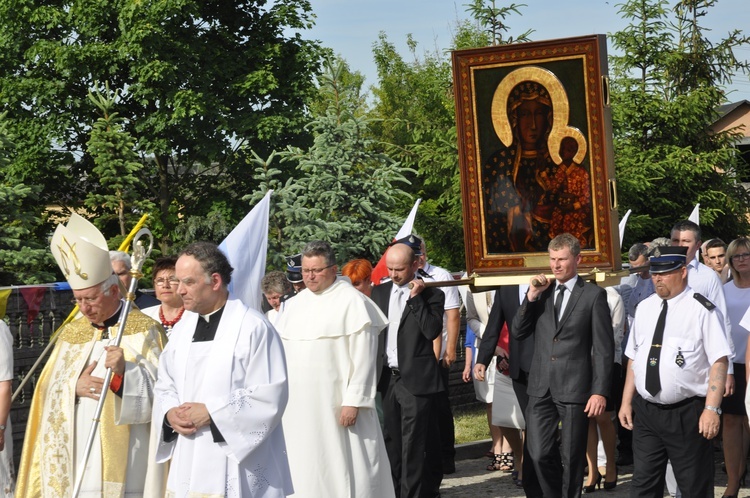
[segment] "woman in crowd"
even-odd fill
[[[170,335],[173,327],[182,317],[184,310],[181,296],[177,292],[179,282],[175,274],[176,257],[163,257],[156,260],[153,270],[153,281],[156,297],[162,304],[143,309],[142,312],[162,324],[167,335]]]
[[[722,419],[723,447],[727,476],[727,487],[723,496],[737,496],[741,483],[744,479],[746,456],[750,445],[750,436],[745,399],[747,381],[745,362],[747,351],[740,346],[748,343],[748,329],[739,324],[750,306],[750,239],[743,237],[732,241],[727,248],[726,257],[732,277],[724,286],[728,317],[731,324],[731,333],[736,351],[733,361],[734,367],[735,388],[734,393],[724,399],[721,406],[723,413]]]
[[[294,293],[292,284],[288,280],[285,274],[280,271],[271,271],[266,274],[261,281],[261,290],[270,308],[265,314],[272,325],[275,325],[282,308],[283,301]]]
[[[357,259],[347,262],[342,268],[342,275],[348,277],[354,287],[368,297],[371,296],[372,285],[370,279],[373,269],[372,265],[367,259]]]

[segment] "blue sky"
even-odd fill
[[[377,83],[377,75],[372,55],[372,45],[377,41],[379,32],[383,31],[406,59],[409,54],[405,41],[410,32],[418,43],[417,53],[421,54],[425,51],[444,50],[449,47],[457,20],[469,18],[464,5],[469,1],[435,0],[312,0],[313,9],[317,17],[315,28],[304,36],[317,39],[346,59],[352,69],[365,74],[367,86]],[[533,29],[532,40],[539,40],[560,38],[602,33],[609,34],[624,28],[627,24],[619,15],[617,6],[622,0],[605,1],[601,0],[515,0],[517,4],[525,3],[527,7],[521,7],[522,16],[514,15],[508,19],[512,37],[528,29]],[[699,23],[711,29],[710,39],[719,39],[733,29],[746,29],[746,34],[750,34],[747,21],[750,16],[750,0],[720,0]],[[739,75],[732,86],[731,101],[750,100],[750,81],[746,75]],[[738,50],[735,55],[744,60],[750,59],[750,46]],[[509,5],[508,1],[498,0],[496,5]],[[613,52],[610,42],[608,52]]]

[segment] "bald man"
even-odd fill
[[[383,401],[386,447],[391,466],[396,496],[401,498],[425,496],[439,496],[439,488],[442,477],[439,446],[435,446],[437,431],[433,410],[435,395],[445,389],[440,377],[438,361],[433,353],[433,341],[442,333],[443,321],[444,293],[436,288],[426,288],[423,281],[416,278],[419,261],[414,249],[406,242],[393,245],[387,252],[386,264],[391,281],[375,287],[372,292],[372,299],[389,318],[388,331],[381,335],[385,340],[385,354],[382,385],[387,384]]]

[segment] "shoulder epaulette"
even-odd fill
[[[693,297],[707,309],[712,312],[716,307],[714,303],[713,303],[707,298],[699,293],[694,293]]]

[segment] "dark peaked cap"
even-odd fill
[[[413,251],[415,255],[422,255],[421,248],[422,240],[418,237],[414,235],[410,235],[392,242],[389,246],[392,246],[396,244],[404,244],[410,247]]]
[[[651,274],[658,274],[672,271],[686,265],[687,247],[670,246],[666,247],[656,247],[653,254],[649,259]]]

